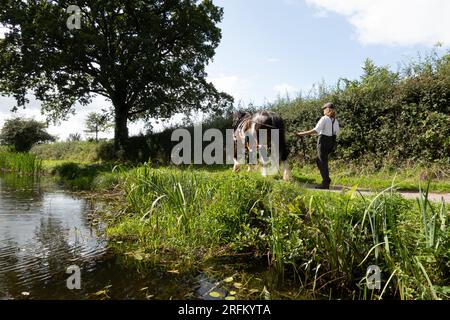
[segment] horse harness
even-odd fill
[[[233,136],[235,141],[237,141],[237,139],[236,132],[239,131],[244,133],[244,138],[245,136],[245,132],[250,128],[245,126],[249,124],[247,123],[253,123],[257,125],[264,126],[273,129],[280,129],[272,125],[264,124],[258,122],[251,119],[252,115],[248,115],[250,116],[244,116],[236,126],[234,132],[235,132]],[[246,138],[245,143],[245,147],[248,151],[249,149],[249,144]],[[268,144],[265,146],[270,149],[270,145]],[[271,114],[270,116],[273,124],[273,119]],[[258,144],[257,147],[258,148],[263,145]]]

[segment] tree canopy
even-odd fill
[[[86,128],[85,132],[95,134],[95,140],[98,141],[98,134],[99,132],[103,132],[109,129],[111,125],[111,123],[108,114],[104,113],[100,113],[92,112],[88,114],[88,115],[85,122]]]
[[[156,118],[168,118],[177,113],[195,110],[208,111],[227,106],[233,101],[230,96],[217,90],[207,79],[205,67],[213,57],[221,38],[221,30],[217,26],[223,15],[223,10],[213,4],[212,0],[118,0],[38,1],[0,0],[0,23],[9,29],[0,45],[0,92],[16,97],[18,107],[24,107],[27,102],[27,93],[33,93],[42,103],[42,109],[51,119],[59,120],[74,112],[76,103],[87,106],[95,95],[102,95],[111,101],[115,125],[115,150],[125,150],[128,136],[127,124],[129,120]],[[73,4],[79,6],[81,13],[81,28],[70,30],[66,24],[71,15],[65,11]]]
[[[55,137],[46,132],[47,124],[43,122],[39,122],[33,119],[28,119],[15,118],[6,120],[4,125],[0,133],[0,143],[6,145],[12,146],[17,152],[28,152],[34,144],[42,142],[54,141]]]

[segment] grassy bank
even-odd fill
[[[380,191],[390,186],[394,179],[398,189],[418,191],[420,186],[425,184],[431,178],[430,192],[450,192],[450,168],[448,164],[440,163],[403,162],[405,163],[387,162],[380,166],[377,162],[352,161],[345,161],[334,158],[330,163],[330,172],[334,185],[351,187],[357,184],[359,188],[365,188],[374,191]],[[75,163],[83,167],[88,167],[91,163],[101,167],[106,163],[108,168],[112,167],[107,160],[112,157],[111,142],[102,141],[98,143],[81,141],[63,142],[35,146],[30,152],[43,161],[42,165],[45,172],[55,172],[55,169],[68,163]],[[297,158],[294,154],[290,157],[293,168],[293,179],[300,184],[306,183],[310,184],[321,183],[321,178],[319,172],[315,165],[313,160],[307,161],[301,157]],[[139,149],[148,142],[136,139],[134,148]],[[217,166],[213,170],[229,171],[230,166]],[[80,185],[79,189],[89,189],[89,184]],[[152,158],[152,162],[157,162],[157,158]],[[159,163],[164,164],[164,160]],[[207,170],[212,170],[209,166]]]
[[[40,173],[42,169],[42,162],[39,158],[34,155],[26,153],[18,153],[12,152],[0,151],[0,170],[11,172],[19,173],[21,174],[36,175]]]
[[[31,149],[30,153],[33,154],[41,159],[56,161],[68,161],[85,163],[86,162],[92,163],[111,159],[113,156],[112,146],[113,147],[112,142],[106,141],[94,142],[96,141],[68,141],[64,142],[59,142],[48,144],[42,144],[36,145]]]
[[[43,170],[46,174],[54,176],[58,181],[74,191],[103,191],[108,190],[116,186],[119,181],[119,174],[112,171],[116,164],[112,163],[98,163],[76,162],[61,160],[45,160],[43,163]]]
[[[214,172],[171,169],[154,169],[147,165],[134,169],[117,172],[124,199],[109,216],[108,235],[113,239],[126,244],[127,251],[138,259],[158,257],[167,263],[199,263],[215,257],[240,254],[249,254],[270,261],[270,267],[276,270],[281,282],[285,279],[295,279],[301,292],[309,296],[320,297],[365,299],[374,298],[429,299],[448,298],[450,240],[448,212],[444,204],[432,204],[424,197],[417,203],[405,200],[390,189],[369,199],[352,192],[336,194],[307,191],[296,185],[244,173],[237,175],[219,171]],[[378,291],[367,291],[365,279],[366,271],[369,265],[378,265],[382,272],[382,288]]]
[[[263,178],[257,173],[232,174],[230,167],[219,166],[212,168],[155,168],[148,164],[135,167],[111,164],[76,163],[60,160],[45,160],[42,165],[45,171],[53,174],[73,190],[92,190],[97,200],[103,195],[108,197],[107,206],[102,218],[108,223],[107,233],[116,251],[139,260],[151,260],[179,272],[188,266],[190,270],[225,257],[244,257],[244,261],[267,261],[269,269],[273,271],[280,286],[287,283],[299,289],[292,297],[315,298],[372,299],[383,298],[406,299],[449,299],[450,265],[450,242],[449,213],[444,203],[430,203],[425,194],[418,202],[405,200],[393,188],[366,198],[353,191],[333,193],[302,189],[302,182],[318,182],[315,168],[306,166],[294,169],[294,182],[286,183],[275,178]],[[388,186],[397,171],[384,169],[374,172],[333,164],[334,182],[347,181],[346,186],[356,181],[360,187],[367,186],[377,189]],[[371,265],[379,266],[382,274],[380,290],[368,290],[366,284],[366,270]],[[414,177],[423,173],[421,167],[406,171],[409,175],[396,174],[400,185],[406,181],[418,186],[420,181],[414,182]],[[447,188],[445,176],[422,176],[422,180],[434,177],[439,188]],[[426,173],[436,175],[440,170],[431,168]],[[367,185],[362,178],[353,178],[356,174],[367,177]]]
[[[421,186],[424,187],[431,178],[431,183],[429,187],[429,192],[441,192],[446,193],[450,192],[450,167],[445,165],[432,164],[426,165],[413,165],[398,167],[390,166],[386,165],[380,168],[369,164],[365,165],[360,164],[344,163],[340,161],[332,161],[330,164],[330,173],[333,185],[348,186],[358,186],[358,188],[365,188],[374,191],[381,191],[391,186],[393,181],[399,190],[418,191]],[[293,175],[294,180],[300,183],[320,183],[321,179],[320,174],[316,166],[311,164],[294,166]]]

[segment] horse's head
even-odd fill
[[[239,110],[233,113],[233,127],[236,127],[242,119],[249,115],[250,114],[241,110]]]

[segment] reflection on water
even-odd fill
[[[101,299],[105,298],[120,299],[145,299],[152,298],[163,299],[195,297],[196,277],[166,273],[165,269],[134,262],[130,263],[129,258],[114,255],[107,250],[107,241],[102,236],[102,226],[91,226],[90,215],[94,209],[94,205],[65,192],[49,181],[40,181],[34,178],[11,175],[0,175],[0,299]],[[66,286],[66,281],[70,274],[66,274],[66,268],[74,264],[81,268],[81,290],[69,290]]]
[[[0,299],[175,299],[213,299],[209,294],[213,289],[224,297],[228,291],[218,284],[224,275],[249,273],[255,287],[263,288],[272,280],[264,265],[256,270],[248,270],[252,265],[246,261],[242,265],[236,264],[230,266],[223,262],[217,262],[203,270],[187,274],[168,271],[164,266],[156,266],[121,255],[117,256],[109,250],[107,241],[102,235],[104,226],[90,223],[96,205],[62,190],[50,181],[12,175],[0,175]],[[69,290],[66,286],[66,281],[70,275],[65,272],[70,265],[78,265],[81,270],[81,290]]]
[[[94,262],[94,258],[103,254],[106,249],[105,242],[89,224],[87,213],[93,209],[91,204],[64,193],[48,185],[41,184],[32,177],[23,177],[11,175],[1,175],[0,180],[0,298],[12,298],[20,296],[29,292],[31,296],[35,290],[39,292],[59,277],[64,279],[65,268],[77,262],[87,265]]]

